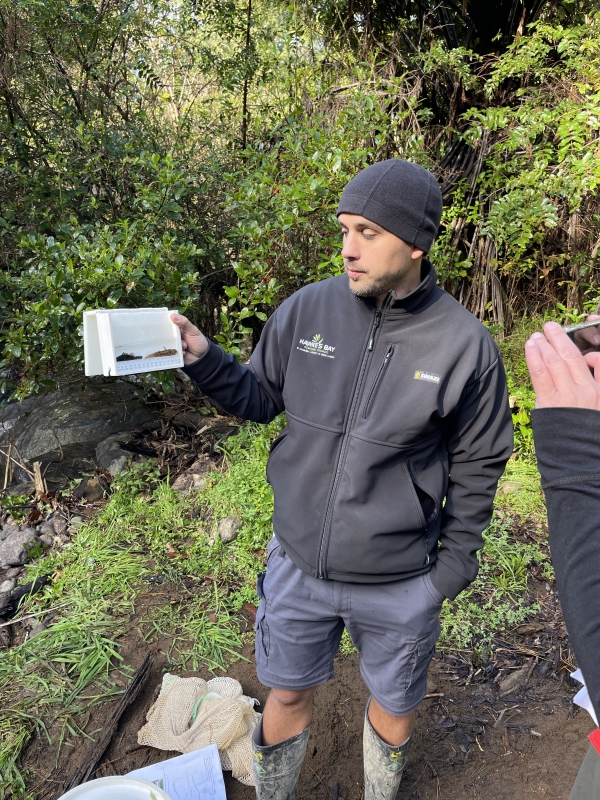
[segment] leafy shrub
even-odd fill
[[[257,1],[249,28],[243,2],[140,6],[67,6],[53,0],[42,7],[23,0],[0,23],[0,38],[10,64],[6,100],[0,107],[0,265],[0,373],[24,395],[81,374],[81,350],[77,332],[83,309],[108,305],[169,305],[189,311],[208,333],[238,355],[278,304],[303,284],[337,273],[342,267],[334,211],[343,185],[372,161],[395,156],[412,159],[436,171],[446,197],[442,228],[431,255],[444,287],[502,337],[521,316],[562,303],[569,313],[583,313],[587,292],[596,293],[600,247],[599,181],[600,13],[576,11],[568,27],[559,12],[551,11],[493,59],[455,46],[431,29],[417,48],[394,36],[384,50],[361,52],[331,33],[322,14],[304,16],[293,7]],[[525,449],[527,406],[518,411]]]
[[[350,90],[337,108],[307,116],[298,114],[291,117],[273,131],[274,143],[265,149],[248,149],[242,169],[230,177],[232,190],[227,196],[225,209],[234,224],[230,237],[235,246],[236,256],[233,264],[238,283],[226,287],[228,311],[221,314],[222,332],[215,338],[236,354],[244,336],[254,332],[249,320],[265,322],[269,312],[293,292],[306,284],[338,274],[343,268],[340,231],[335,212],[341,192],[348,181],[359,171],[374,161],[387,157],[390,138],[394,139],[396,148],[406,157],[421,158],[423,137],[413,133],[405,124],[407,117],[426,115],[412,104],[391,116],[386,113],[376,95],[359,88]],[[400,81],[387,80],[380,85],[389,94],[400,90]]]
[[[20,365],[20,394],[34,393],[40,385],[52,387],[57,378],[82,367],[83,351],[81,328],[83,310],[101,307],[126,307],[163,306],[174,307],[185,313],[197,298],[196,286],[201,262],[206,251],[190,238],[182,219],[182,205],[195,190],[190,180],[170,156],[144,153],[133,161],[144,162],[146,181],[135,196],[133,217],[118,219],[111,223],[100,221],[84,224],[72,215],[56,227],[54,236],[31,232],[20,239],[17,262],[0,275],[0,313],[9,321],[3,332],[3,359],[0,366],[6,368],[17,361]]]

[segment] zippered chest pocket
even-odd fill
[[[394,345],[390,344],[387,348],[383,359],[378,369],[376,374],[365,404],[363,414],[363,418],[367,418],[372,408],[378,393],[380,387],[383,381],[392,357],[394,350]]]

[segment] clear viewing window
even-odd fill
[[[112,376],[153,371],[184,366],[180,330],[171,322],[169,309],[165,308],[153,309],[102,309],[84,312],[85,375],[102,375]]]

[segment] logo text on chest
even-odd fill
[[[424,381],[430,382],[435,384],[439,384],[441,380],[441,376],[433,373],[417,370],[414,375],[414,379]]]
[[[322,356],[329,358],[336,358],[333,354],[336,348],[334,346],[326,344],[320,334],[315,334],[312,338],[312,340],[300,339],[297,348],[297,350]]]

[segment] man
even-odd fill
[[[597,717],[600,721],[600,352],[589,352],[584,356],[556,322],[544,325],[545,336],[536,332],[526,344],[526,356],[536,396],[536,405],[532,418],[537,458],[546,498],[552,559],[567,629]],[[596,747],[590,746],[570,796],[570,800],[600,800],[600,739],[596,733]]]
[[[274,538],[268,548],[267,571],[258,581],[256,656],[259,681],[272,688],[255,738],[255,778],[258,798],[293,799],[308,738],[314,689],[332,677],[334,657],[345,625],[361,655],[361,675],[371,692],[364,727],[365,799],[391,800],[396,796],[439,627],[439,612],[444,598],[453,598],[475,578],[482,531],[489,522],[497,482],[512,451],[512,429],[503,370],[493,339],[470,313],[436,285],[436,273],[424,256],[433,242],[441,217],[441,193],[433,175],[416,164],[394,159],[375,164],[358,174],[344,189],[337,212],[341,227],[346,274],[301,288],[271,315],[247,368],[205,338],[186,318],[175,316],[186,347],[186,370],[202,390],[232,414],[266,423],[285,409],[288,425],[272,446],[266,474],[274,490]]]

